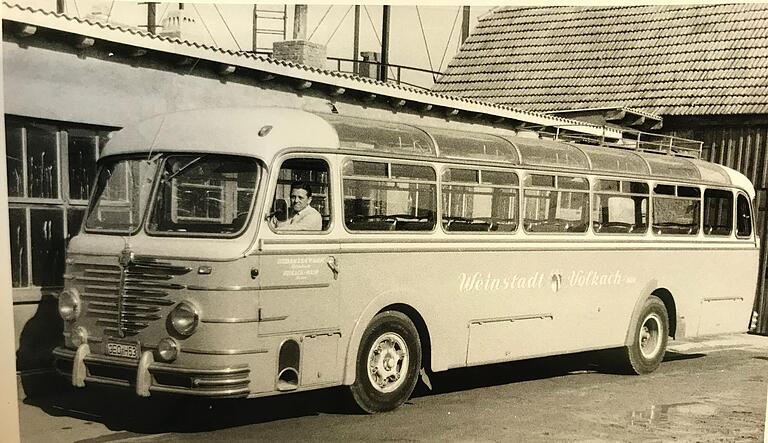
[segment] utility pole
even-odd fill
[[[357,75],[359,72],[358,60],[359,54],[359,41],[360,19],[360,5],[354,5],[354,26],[353,49],[353,73]]]
[[[306,40],[307,16],[307,5],[302,5],[296,4],[294,11],[294,15],[293,40]]]
[[[389,38],[390,16],[390,6],[384,5],[383,8],[382,35],[382,51],[379,80],[383,82],[387,82],[387,76],[389,53]]]
[[[462,28],[461,29],[461,44],[465,41],[469,35],[470,21],[470,6],[463,6]]]
[[[138,3],[141,4],[146,4],[148,9],[147,10],[147,31],[151,34],[156,34],[156,2],[148,2],[144,3]]]
[[[65,1],[67,0],[56,0],[56,12],[60,14],[63,14],[65,11]]]

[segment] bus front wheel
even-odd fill
[[[396,311],[385,311],[375,316],[363,334],[357,356],[356,373],[356,380],[349,388],[352,399],[359,408],[368,413],[384,412],[395,409],[407,400],[413,391],[418,380],[418,374],[421,363],[421,347],[418,332],[412,321],[405,315]]]
[[[626,354],[626,370],[636,374],[647,374],[656,370],[664,357],[669,333],[669,322],[666,307],[660,299],[651,295],[644,303],[633,329],[630,344],[625,350]]]

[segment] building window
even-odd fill
[[[96,160],[107,139],[108,133],[116,128],[101,127],[12,116],[5,115],[7,176],[8,185],[12,278],[13,288],[27,288],[60,287],[63,281],[65,250],[67,242],[79,231],[96,172]]]

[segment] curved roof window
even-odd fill
[[[384,122],[346,116],[342,117],[331,115],[320,115],[333,126],[339,137],[340,147],[349,149],[386,152],[403,154],[436,156],[435,146],[427,133],[420,129],[409,125],[391,122]]]
[[[731,179],[725,170],[719,165],[714,164],[699,160],[690,160],[699,170],[701,175],[701,179],[708,182],[727,184],[731,184]]]
[[[624,174],[641,175],[645,176],[649,174],[649,169],[646,163],[640,156],[633,152],[612,148],[605,148],[583,145],[578,146],[588,157],[591,164],[592,170],[597,171]]]
[[[564,143],[549,140],[518,138],[510,139],[519,150],[521,157],[521,163],[525,165],[563,167],[587,170],[589,169],[589,164],[587,158],[584,153],[575,147]]]
[[[684,158],[661,155],[647,154],[643,156],[649,164],[651,170],[651,174],[656,176],[663,177],[688,180],[693,179],[701,179],[701,175],[698,168],[689,160]]]
[[[515,164],[519,164],[519,157],[512,143],[500,137],[481,133],[463,132],[433,128],[428,128],[427,131],[436,141],[439,151],[441,157],[451,157],[506,161]]]

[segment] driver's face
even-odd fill
[[[307,196],[307,191],[303,189],[293,189],[290,196],[292,208],[295,212],[299,212],[308,206],[311,201],[311,197]]]

